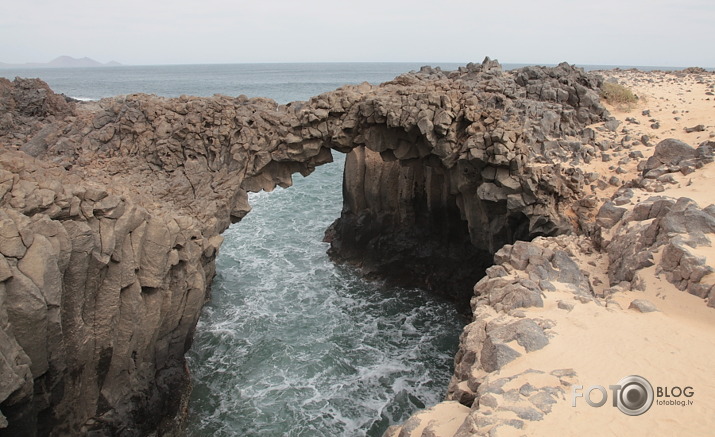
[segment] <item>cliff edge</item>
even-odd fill
[[[449,73],[428,67],[381,85],[347,86],[302,102],[280,105],[268,99],[223,96],[166,98],[147,95],[127,95],[84,104],[63,98],[35,79],[0,80],[0,351],[3,378],[0,388],[0,433],[7,435],[63,434],[130,435],[178,433],[190,380],[184,357],[214,274],[214,259],[222,241],[221,232],[250,211],[246,193],[290,186],[294,172],[308,175],[317,165],[332,161],[331,150],[349,153],[345,172],[343,217],[327,232],[334,258],[359,263],[367,272],[405,282],[416,281],[447,295],[465,296],[502,248],[522,240],[579,232],[607,241],[593,224],[601,205],[591,187],[607,181],[606,174],[583,171],[582,166],[602,156],[594,124],[617,125],[599,99],[600,78],[563,63],[555,68],[530,67],[508,72],[489,59]],[[479,387],[464,389],[449,391],[463,403],[473,405]],[[517,290],[516,300],[531,299],[538,290],[525,286]],[[452,387],[465,387],[459,376]]]

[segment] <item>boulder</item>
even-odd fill
[[[570,302],[562,301],[558,301],[558,303],[557,305],[559,309],[563,309],[569,311],[573,310],[574,306],[575,306],[574,303]]]
[[[544,303],[541,294],[541,290],[537,284],[527,279],[523,279],[502,287],[491,290],[488,295],[489,303],[496,309],[500,311],[508,311],[516,308],[543,307]]]
[[[644,176],[650,171],[663,165],[670,166],[674,166],[685,160],[696,158],[696,150],[691,146],[679,140],[670,138],[662,141],[656,145],[653,155],[647,161],[642,173]]]
[[[701,132],[705,131],[705,126],[701,124],[693,127],[688,128],[684,128],[684,129],[686,133]]]

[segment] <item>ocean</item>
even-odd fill
[[[450,63],[347,63],[255,64],[137,66],[79,68],[0,68],[0,76],[11,80],[15,77],[38,77],[46,81],[54,91],[82,100],[95,100],[105,97],[137,93],[144,93],[176,98],[181,95],[210,96],[214,94],[237,96],[242,94],[252,97],[269,97],[281,103],[303,100],[346,84],[355,84],[363,82],[378,83],[390,80],[400,74],[419,69],[423,65],[439,66],[445,70],[453,70],[464,64]],[[643,66],[635,67],[611,65],[578,65],[588,71],[617,68],[637,68],[643,70],[674,70],[678,68]],[[519,68],[528,64],[503,64],[505,69]]]
[[[218,94],[231,96],[246,95],[250,97],[269,97],[280,103],[303,100],[346,84],[357,84],[362,82],[379,83],[393,79],[398,75],[416,69],[429,63],[307,63],[303,64],[260,64],[129,66],[92,68],[64,68],[0,69],[0,76],[11,80],[15,77],[38,77],[47,82],[54,91],[81,100],[95,100],[107,97],[137,93],[144,93],[176,98],[182,95],[207,96]],[[442,69],[456,69],[460,64],[442,64]]]
[[[212,298],[203,311],[188,360],[193,381],[188,436],[380,436],[389,425],[403,421],[413,412],[442,400],[452,372],[453,358],[463,323],[454,304],[419,290],[390,287],[380,282],[364,280],[352,267],[333,264],[326,255],[327,244],[322,242],[324,230],[341,214],[343,155],[334,152],[335,162],[320,167],[306,179],[296,174],[294,187],[250,195],[253,212],[225,232],[225,240],[217,260],[217,274],[211,290]],[[83,100],[139,92],[168,96],[225,94],[270,97],[281,103],[305,99],[350,83],[386,81],[424,64],[267,64],[259,65],[207,65],[63,69],[0,70],[0,77],[41,77],[57,92]],[[441,66],[447,70],[458,67],[454,64]]]

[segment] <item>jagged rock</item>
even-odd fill
[[[537,284],[527,279],[515,281],[507,285],[491,290],[488,295],[488,299],[491,306],[500,311],[507,311],[516,308],[543,307],[543,300],[541,296],[541,291]]]
[[[460,437],[465,436],[500,435],[501,430],[511,429],[509,435],[516,429],[523,429],[526,421],[538,421],[543,419],[551,410],[557,399],[563,399],[565,392],[564,388],[575,381],[576,373],[569,369],[560,369],[548,373],[538,370],[530,369],[521,373],[506,377],[500,377],[495,373],[487,376],[478,391],[479,404],[474,406],[455,435]],[[521,389],[504,390],[504,386],[509,383],[512,385],[521,383]],[[527,382],[532,375],[538,377],[534,385]]]
[[[631,203],[633,196],[633,191],[629,189],[622,192],[617,192],[617,196],[613,200],[613,205],[619,206],[629,204]],[[609,223],[609,219],[602,224],[608,228],[610,228],[617,221],[623,216],[621,214],[613,223]],[[609,201],[605,203],[610,203]]]
[[[712,163],[715,159],[715,141],[704,141],[696,150],[696,158],[700,163],[705,164]]]
[[[450,386],[448,399],[457,400],[465,405],[471,406],[474,399],[477,387],[474,383],[470,388],[468,383],[461,387],[459,387],[463,381],[468,382],[472,375],[472,371],[475,366],[481,366],[481,356],[483,344],[486,339],[486,333],[487,319],[478,319],[466,326],[460,336],[460,347],[455,357],[454,381]]]
[[[604,203],[598,211],[596,218],[597,223],[602,227],[606,229],[612,228],[621,218],[626,211],[626,209],[617,207],[614,203],[609,201]]]
[[[505,246],[495,254],[496,265],[487,270],[487,275],[475,287],[475,298],[471,299],[475,320],[465,328],[461,337],[459,349],[455,357],[455,370],[448,392],[448,398],[472,406],[472,413],[462,426],[460,435],[470,435],[467,431],[478,434],[485,429],[483,421],[489,418],[490,426],[504,422],[493,415],[500,411],[506,411],[523,416],[522,420],[539,420],[549,409],[555,396],[563,397],[562,387],[575,383],[575,372],[564,369],[551,374],[554,378],[555,385],[549,389],[523,385],[520,390],[505,391],[503,387],[511,378],[493,378],[500,370],[522,355],[515,348],[519,345],[526,354],[543,348],[550,342],[546,331],[554,326],[552,321],[528,318],[527,311],[515,311],[511,294],[517,288],[521,292],[513,294],[521,298],[523,294],[540,298],[547,285],[558,283],[560,288],[573,292],[576,297],[591,299],[592,293],[588,279],[581,271],[569,252],[587,244],[574,237],[538,238],[531,242],[520,242]],[[534,279],[541,278],[538,283],[526,277]],[[528,400],[534,395],[534,403]]]
[[[657,181],[662,183],[665,184],[677,184],[677,182],[671,174],[665,174],[657,178]]]
[[[23,241],[16,224],[10,216],[9,217],[5,211],[0,210],[0,253],[7,257],[18,258],[23,257],[27,249]]]
[[[5,304],[9,322],[12,326],[12,333],[31,361],[30,369],[34,378],[44,374],[49,369],[47,336],[48,322],[47,303],[40,288],[28,277],[12,266],[12,276],[5,284],[6,296]]]
[[[708,298],[711,292],[711,285],[701,284],[702,279],[715,271],[712,267],[706,264],[706,260],[693,254],[691,249],[701,245],[710,246],[711,240],[706,236],[715,233],[715,219],[708,209],[703,210],[693,200],[686,198],[675,199],[653,197],[635,205],[631,213],[625,214],[616,226],[616,231],[612,239],[601,243],[607,248],[610,260],[609,275],[611,286],[627,281],[633,289],[643,289],[644,285],[639,280],[638,271],[654,264],[653,253],[662,247],[660,267],[666,274],[666,278],[680,289],[703,298]]]
[[[327,240],[331,242],[331,256],[343,260],[356,260],[356,253],[362,254],[360,261],[370,271],[390,271],[400,278],[422,277],[421,271],[435,270],[428,267],[405,273],[404,268],[415,263],[394,264],[391,252],[407,252],[402,240],[392,237],[420,227],[428,242],[432,240],[433,230],[444,226],[426,223],[420,212],[440,213],[454,230],[465,226],[473,246],[481,250],[471,257],[451,256],[453,265],[462,271],[477,270],[462,261],[481,259],[475,264],[487,267],[492,254],[505,244],[539,235],[555,235],[570,227],[562,218],[556,196],[572,196],[585,182],[583,175],[572,169],[562,168],[559,163],[588,155],[585,144],[564,142],[548,143],[546,137],[560,137],[567,133],[579,136],[586,122],[604,121],[605,113],[594,90],[600,82],[565,64],[553,69],[533,68],[509,72],[488,68],[485,64],[440,77],[441,73],[418,73],[422,85],[434,79],[439,86],[447,79],[466,84],[457,94],[452,90],[449,113],[442,108],[431,109],[435,114],[430,123],[399,114],[404,111],[401,100],[379,97],[380,106],[385,114],[396,113],[389,129],[370,124],[361,139],[366,148],[382,156],[409,157],[422,161],[416,165],[370,158],[370,152],[357,149],[351,152],[346,160],[345,183],[346,196],[341,217],[328,232]],[[410,200],[383,193],[375,199],[376,189],[370,184],[393,187],[396,193],[416,193]],[[497,92],[504,106],[501,117],[490,117],[487,108]],[[459,143],[437,141],[436,137],[455,138],[461,137],[460,122],[464,127],[465,140]],[[549,165],[539,170],[527,167],[524,163],[534,161]],[[488,92],[483,92],[479,84],[487,79],[493,85]],[[442,98],[420,97],[428,107]],[[408,151],[399,153],[394,144],[411,145]],[[439,160],[427,155],[432,144]],[[449,282],[438,288],[453,289],[455,284]],[[423,138],[413,136],[415,124]],[[406,82],[409,78],[403,75],[395,81]],[[360,125],[357,120],[350,123],[351,129]],[[442,126],[433,137],[434,125]],[[428,163],[429,171],[417,170]],[[360,107],[376,107],[366,102]]]
[[[502,408],[505,410],[514,412],[520,419],[531,421],[538,421],[543,420],[543,413],[531,407],[515,406],[503,406]]]
[[[706,275],[711,273],[715,270],[711,267],[705,264],[705,258],[699,257],[691,254],[686,245],[674,238],[671,242],[666,245],[663,251],[660,265],[665,271],[670,273],[669,280],[675,284],[682,290],[687,289],[688,285],[698,283]]]
[[[705,126],[701,124],[690,128],[686,128],[684,129],[686,133],[701,132],[705,131]]]
[[[662,165],[676,165],[683,161],[696,157],[695,149],[691,146],[679,140],[670,138],[662,141],[656,145],[653,156],[648,159],[643,170],[643,175],[647,174],[649,171],[661,166]]]
[[[680,198],[672,208],[670,212],[661,220],[661,225],[663,233],[696,234],[700,234],[715,233],[715,217],[699,207],[692,199],[684,198]]]
[[[529,397],[529,401],[541,411],[546,414],[551,413],[552,405],[556,403],[556,400],[553,395],[545,391],[539,391],[539,392]]]
[[[573,369],[557,369],[550,372],[550,375],[554,376],[558,378],[561,385],[568,387],[572,385],[576,382],[577,374]]]
[[[623,281],[631,282],[636,271],[654,264],[651,248],[657,241],[657,225],[647,220],[666,214],[669,209],[663,208],[664,203],[656,199],[649,199],[649,201],[635,207],[631,214],[624,216],[623,223],[631,223],[628,228],[622,227],[613,239],[605,244],[610,261],[608,272],[611,285],[615,285]]]
[[[482,351],[480,363],[483,369],[487,372],[492,372],[502,368],[506,364],[521,356],[521,354],[504,343],[495,343],[488,337],[484,344]]]
[[[673,199],[661,197],[649,197],[646,201],[637,203],[632,210],[632,214],[627,221],[633,220],[636,221],[644,221],[665,216],[672,208],[677,203]]]
[[[561,248],[553,249],[542,244],[543,240],[537,239],[531,242],[517,242],[513,245],[506,245],[495,254],[495,261],[498,265],[508,265],[525,273],[529,280],[520,284],[537,291],[554,290],[555,286],[551,282],[559,282],[563,284],[576,294],[585,295],[591,295],[591,288],[588,280],[575,262]],[[495,276],[488,276],[475,286],[475,296],[487,295],[485,290],[495,290],[519,281],[491,281]],[[500,299],[504,289],[495,294],[495,298]],[[501,306],[497,306],[498,309],[509,310]]]
[[[619,120],[614,119],[610,119],[603,125],[607,128],[606,129],[612,132],[615,132],[621,123]]]

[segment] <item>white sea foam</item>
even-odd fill
[[[389,424],[405,419],[415,409],[440,401],[451,373],[450,366],[459,331],[453,307],[418,291],[397,289],[361,279],[347,268],[333,265],[327,258],[321,233],[340,212],[340,163],[319,170],[308,179],[297,179],[293,188],[249,195],[254,209],[238,226],[229,229],[217,263],[219,271],[213,287],[213,300],[205,309],[189,359],[194,379],[189,434],[193,436],[275,435],[298,436],[380,435]]]

